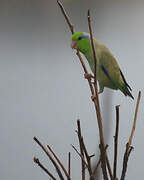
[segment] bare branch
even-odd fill
[[[34,139],[36,143],[40,146],[49,158],[50,160],[53,164],[58,174],[60,179],[63,180],[64,180],[64,178],[59,168],[59,167],[55,161],[47,150],[38,139],[39,138],[34,137],[33,139]]]
[[[93,171],[93,174],[96,174],[98,168],[101,162],[101,158],[100,157]]]
[[[116,108],[116,126],[115,130],[114,143],[114,157],[113,172],[113,179],[116,180],[116,176],[118,175],[116,175],[117,167],[117,157],[118,145],[118,141],[119,127],[119,105],[117,105]]]
[[[88,11],[88,23],[90,35],[92,49],[93,53],[94,61],[94,79],[95,91],[97,91],[97,81],[96,72],[97,62],[95,48],[94,47],[93,36],[91,24],[90,11],[89,9]]]
[[[67,176],[68,180],[72,180],[71,179],[67,171],[62,163],[56,155],[52,149],[48,144],[47,146],[48,148],[55,158],[62,169],[66,176]]]
[[[71,153],[69,151],[68,156],[68,173],[70,177],[71,174]]]
[[[109,175],[111,179],[112,180],[113,178],[112,170],[111,167],[110,162],[108,157],[107,152],[105,152],[106,158],[106,162],[109,174]]]
[[[88,10],[88,23],[90,35],[92,49],[93,53],[94,61],[94,81],[95,93],[95,97],[94,102],[96,110],[97,118],[99,129],[100,142],[101,158],[102,168],[104,179],[107,180],[108,178],[106,168],[106,157],[104,149],[105,145],[104,144],[104,137],[103,132],[102,119],[100,109],[98,94],[97,85],[96,70],[97,62],[95,49],[93,39],[93,35],[91,25],[90,10]],[[103,153],[105,154],[102,154]]]
[[[91,160],[90,162],[92,156],[93,157],[93,155],[91,156],[89,156],[85,145],[84,142],[83,138],[81,134],[80,120],[77,120],[78,131],[77,132],[79,140],[80,145],[82,150],[84,153],[86,157],[87,163],[88,166],[87,166],[90,177],[90,180],[94,180],[94,179],[91,166]],[[84,158],[84,155],[83,156]]]
[[[133,148],[134,147],[129,146],[128,142],[126,145],[126,150],[124,154],[123,163],[122,173],[121,176],[120,180],[124,180],[126,175],[127,167],[129,157],[131,152]]]
[[[57,0],[57,2],[61,10],[61,11],[65,18],[67,23],[68,24],[72,34],[74,33],[74,28],[71,22],[70,23],[70,19],[67,14],[62,4],[59,0]]]
[[[84,158],[78,151],[74,145],[71,145],[72,147],[75,151],[82,159],[86,167],[88,168],[88,165]],[[85,167],[84,166],[84,168],[85,168]]]
[[[80,149],[81,155],[81,159],[82,173],[82,180],[85,180],[85,163],[84,152],[81,139],[82,136],[81,133],[80,121],[78,118],[77,123],[77,127],[78,131],[77,131],[79,142]]]
[[[56,180],[56,178],[43,166],[40,162],[38,158],[34,157],[33,159],[35,163],[49,175],[52,179],[52,180]]]
[[[132,143],[132,141],[134,134],[136,126],[136,122],[137,118],[138,110],[141,97],[141,92],[139,91],[137,102],[135,112],[133,125],[130,137],[129,138],[129,142],[128,140],[129,147]]]
[[[82,146],[87,160],[88,165],[88,169],[91,180],[93,179],[93,175],[91,165],[91,159],[87,151],[86,147],[84,143],[83,137],[81,137]]]
[[[130,137],[129,136],[129,140],[127,144],[126,145],[126,149],[124,155],[123,162],[123,166],[122,170],[121,179],[119,180],[124,180],[126,175],[127,167],[128,160],[131,152],[133,148],[131,145],[132,143],[132,141],[134,134],[136,126],[136,122],[137,118],[138,110],[141,97],[141,93],[140,90],[138,96],[137,100],[135,112],[133,124]]]

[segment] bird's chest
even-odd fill
[[[103,84],[105,84],[106,87],[109,83],[109,79],[108,78],[103,71],[101,67],[102,63],[101,65],[100,56],[100,54],[98,50],[96,55],[97,61],[96,70],[97,80]],[[94,73],[95,65],[94,61],[93,56],[86,56],[87,59],[90,67],[93,73]]]

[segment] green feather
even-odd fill
[[[131,88],[130,87],[126,81],[124,76],[121,71],[119,66],[116,60],[110,51],[105,45],[94,39],[93,40],[96,54],[97,64],[97,69],[96,71],[97,75],[97,79],[99,83],[100,91],[100,93],[103,92],[105,86],[106,87],[117,90],[118,88],[126,97],[127,95],[134,99],[131,93],[130,92]],[[87,60],[93,73],[94,73],[94,61],[93,54],[90,41],[90,37],[89,34],[81,32],[77,32],[72,35],[72,41],[74,41],[76,43],[77,47],[78,50],[83,53]]]

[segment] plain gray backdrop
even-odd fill
[[[68,151],[72,152],[72,174],[73,179],[80,179],[80,162],[79,158],[72,149],[70,144],[74,144],[78,148],[78,140],[75,132],[76,128],[76,120],[80,117],[84,138],[90,154],[97,152],[97,146],[99,141],[98,132],[94,108],[90,98],[90,91],[87,82],[83,77],[83,70],[74,52],[70,47],[70,42],[71,34],[62,14],[55,0],[1,0],[0,3],[0,145],[0,179],[3,180],[48,179],[47,175],[33,163],[33,157],[38,156],[43,163],[55,174],[55,170],[45,155],[33,140],[33,136],[37,136],[45,145],[49,143],[66,166]],[[116,58],[129,84],[133,89],[132,93],[136,100],[126,97],[119,91],[113,91],[106,88],[103,93],[99,96],[102,108],[102,113],[104,124],[104,128],[108,135],[107,141],[109,145],[110,160],[113,161],[113,139],[115,123],[115,105],[120,104],[120,123],[119,146],[119,157],[118,174],[120,174],[122,165],[122,159],[126,143],[130,134],[138,92],[140,89],[142,92],[142,98],[139,111],[136,132],[133,141],[134,150],[131,155],[126,179],[136,180],[137,176],[141,180],[143,176],[144,126],[143,115],[144,61],[144,2],[139,0],[100,0],[62,0],[63,3],[77,31],[83,31],[88,32],[87,19],[87,9],[91,8],[92,23],[94,36],[108,46]]]

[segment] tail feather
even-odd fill
[[[125,96],[130,96],[133,100],[134,98],[131,93],[131,91],[130,93],[131,88],[128,88],[130,87],[126,84],[125,84],[122,89],[122,93],[123,92]],[[129,90],[129,89],[130,89],[130,90]]]
[[[126,81],[126,80],[121,70],[120,71],[121,75],[125,84],[126,87],[128,88],[132,91],[131,87],[130,87]]]
[[[130,87],[126,81],[126,80],[121,70],[120,69],[120,73],[124,83],[124,85],[121,89],[121,90],[124,94],[126,97],[127,95],[130,96],[133,100],[134,98],[131,93],[130,91],[132,91],[131,87]]]

